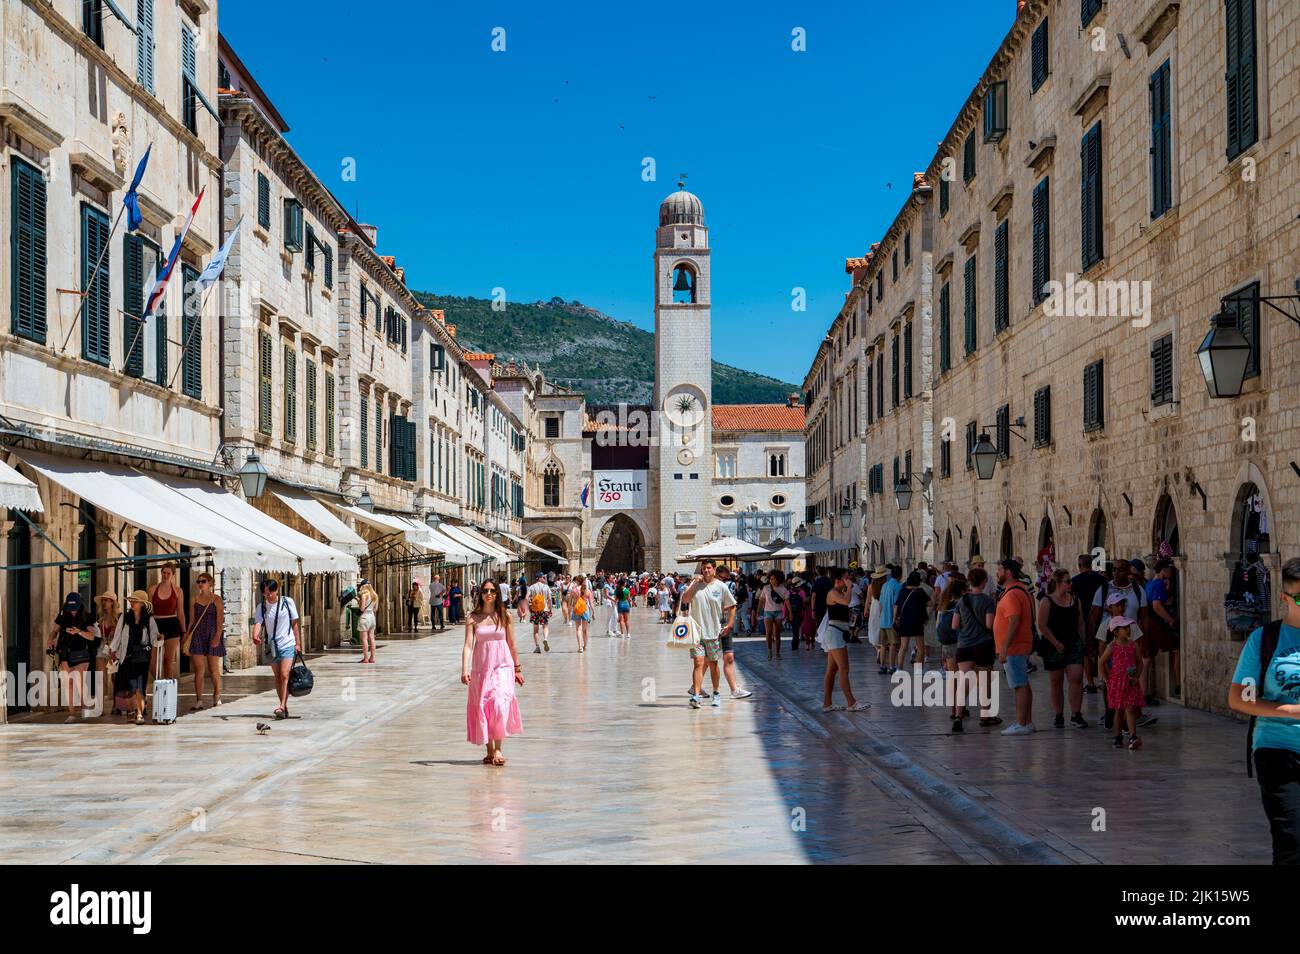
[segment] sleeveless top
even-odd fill
[[[155,587],[152,600],[153,606],[153,613],[155,617],[177,616],[179,590],[173,583],[171,597],[163,597],[156,592],[159,588]]]
[[[849,622],[850,618],[850,610],[847,605],[831,603],[828,602],[827,613],[830,619],[835,622]]]
[[[1078,623],[1079,603],[1073,599],[1070,605],[1060,606],[1049,597],[1045,597],[1049,604],[1049,614],[1048,625],[1053,636],[1060,642],[1068,646],[1079,642]]]

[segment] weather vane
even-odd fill
[[[688,177],[687,173],[679,173],[678,187],[684,189],[685,181]]]

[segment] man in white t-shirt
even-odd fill
[[[298,609],[293,600],[279,592],[278,582],[274,579],[268,579],[263,586],[263,599],[256,608],[252,636],[255,645],[261,645],[264,635],[267,644],[270,665],[274,674],[280,705],[273,713],[277,719],[288,718],[287,704],[289,675],[297,653],[301,652],[301,635]]]
[[[528,587],[524,597],[532,626],[536,653],[549,652],[549,620],[553,611],[553,605],[551,588],[547,583],[545,574],[538,572],[534,584]]]
[[[721,707],[719,662],[723,655],[722,638],[730,636],[736,609],[736,602],[725,582],[717,577],[715,564],[711,559],[700,562],[699,571],[681,597],[682,608],[694,622],[700,642],[690,648],[693,667],[690,707],[701,708],[700,694],[705,668],[709,667],[712,683],[712,706]]]
[[[431,627],[441,631],[445,628],[444,617],[444,600],[446,592],[446,588],[439,574],[435,573],[432,577],[429,588],[429,607]]]

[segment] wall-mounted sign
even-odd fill
[[[697,511],[679,511],[675,513],[675,527],[696,527],[698,523]]]
[[[619,470],[617,471],[597,471],[593,473],[594,510],[613,510],[646,509],[648,505],[647,487],[648,483],[648,470]]]

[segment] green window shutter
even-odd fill
[[[1083,137],[1081,148],[1082,189],[1081,193],[1082,263],[1084,271],[1103,258],[1103,225],[1101,127],[1100,121]]]
[[[259,432],[270,437],[273,429],[272,423],[273,407],[273,346],[270,334],[262,330],[259,335]]]
[[[315,269],[315,256],[317,244],[314,228],[310,223],[305,226],[305,238],[303,244],[305,258],[304,260],[306,271],[314,273]]]
[[[1103,5],[1103,0],[1081,0],[1081,25],[1086,28],[1092,20],[1100,11]]]
[[[1228,159],[1233,159],[1256,142],[1258,135],[1255,23],[1255,0],[1225,0],[1226,38],[1227,150]]]
[[[47,248],[46,233],[47,193],[45,180],[41,170],[11,155],[11,279],[12,334],[44,344],[47,330]]]
[[[384,436],[383,417],[383,408],[380,400],[376,397],[374,410],[375,438],[375,471],[383,474],[383,440]],[[389,438],[391,442],[391,431]]]
[[[284,234],[284,248],[292,254],[303,250],[303,212],[301,204],[293,198],[287,198],[283,200]]]
[[[896,334],[892,339],[891,346],[891,407],[897,407],[900,402],[900,346],[899,339]]]
[[[400,466],[402,434],[396,415],[390,414],[388,423],[389,429],[389,450],[388,471],[391,476],[400,477],[401,466]]]
[[[184,301],[182,328],[182,364],[181,369],[182,393],[196,399],[202,399],[202,295],[193,287],[199,276],[199,272],[187,265],[182,265],[182,274]]]
[[[965,183],[969,184],[976,177],[976,146],[975,133],[971,132],[968,136],[964,144],[963,178]]]
[[[950,185],[949,181],[941,175],[939,186],[939,211],[940,217],[946,216],[949,210],[950,204]]]
[[[1049,74],[1048,57],[1048,50],[1049,38],[1048,33],[1049,21],[1045,17],[1034,32],[1031,43],[1031,93],[1037,91],[1046,80]]]
[[[910,322],[905,326],[903,333],[903,395],[905,399],[911,398],[913,394],[913,335],[912,326]]]
[[[260,170],[257,174],[257,220],[260,227],[269,231],[271,225],[270,198],[270,187],[268,177]]]
[[[407,435],[406,446],[407,459],[406,464],[406,479],[413,482],[417,480],[417,450],[416,425],[414,421],[407,421],[406,426]]]
[[[941,372],[945,372],[951,369],[951,316],[950,283],[945,282],[940,291],[939,304],[939,355]]]
[[[284,406],[283,437],[286,442],[292,443],[296,442],[297,432],[297,366],[296,355],[291,344],[284,344],[283,351]]]
[[[107,366],[111,355],[110,334],[111,312],[110,274],[111,256],[107,250],[109,223],[107,215],[93,206],[83,203],[81,219],[81,242],[82,258],[81,289],[84,294],[82,310],[82,356],[87,360]]]
[[[1151,216],[1154,220],[1172,207],[1172,166],[1171,161],[1172,141],[1170,91],[1170,62],[1166,61],[1152,74],[1149,84],[1151,123]]]
[[[317,384],[316,365],[310,360],[305,360],[306,390],[306,447],[310,450],[315,450],[317,446]]]
[[[1105,423],[1104,406],[1104,365],[1102,359],[1090,364],[1085,368],[1084,383],[1084,430],[1089,431],[1103,428]]]
[[[369,465],[369,431],[368,427],[369,405],[366,397],[363,393],[360,398],[360,467],[365,470]]]
[[[137,81],[150,93],[155,93],[155,75],[154,0],[137,0],[136,33],[137,57]]]
[[[964,276],[964,338],[965,352],[968,356],[977,349],[977,297],[976,274],[976,257],[972,256],[966,260]]]
[[[333,249],[327,246],[322,243],[321,249],[324,260],[324,279],[326,288],[333,289]]]
[[[335,447],[336,427],[335,416],[336,412],[335,381],[333,374],[326,372],[324,376],[325,398],[325,454],[331,457],[335,456]]]
[[[994,302],[995,306],[994,321],[995,334],[1009,328],[1009,256],[1008,221],[1004,220],[998,227],[995,233],[994,294]]]
[[[140,317],[144,308],[143,284],[146,254],[143,236],[127,233],[123,238],[123,373],[129,376],[140,377],[144,371],[144,329]],[[147,257],[151,266],[154,257],[150,253]]]
[[[1036,305],[1047,297],[1046,286],[1050,279],[1050,212],[1049,179],[1045,177],[1034,189],[1032,203],[1033,283],[1032,300]]]

